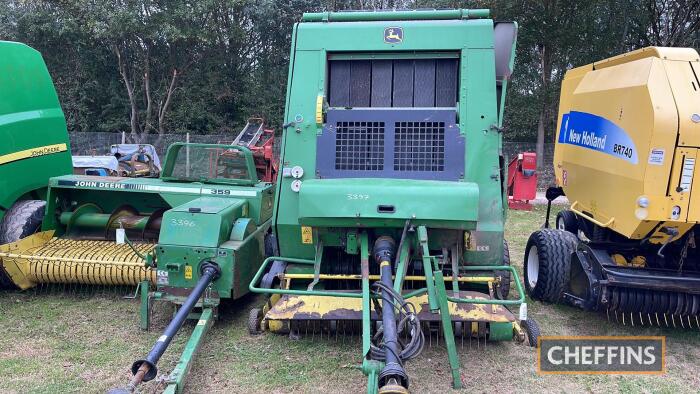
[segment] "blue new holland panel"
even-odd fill
[[[614,156],[634,164],[638,163],[637,151],[634,143],[628,134],[621,128],[612,122],[600,116],[583,112],[572,111],[563,115],[561,129],[559,135],[558,143],[570,144],[590,149]]]

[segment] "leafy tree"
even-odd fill
[[[700,41],[700,0],[308,0],[6,0],[0,3],[0,38],[24,42],[42,52],[54,80],[70,129],[74,131],[129,131],[135,141],[150,133],[180,132],[233,134],[249,116],[261,116],[279,128],[283,115],[292,28],[303,12],[332,11],[355,9],[469,8],[490,8],[495,20],[516,20],[520,26],[516,65],[507,100],[505,128],[507,139],[537,141],[541,159],[543,145],[552,139],[556,129],[560,83],[568,69],[648,45],[697,46]]]

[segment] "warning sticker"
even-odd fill
[[[308,226],[302,226],[301,229],[301,235],[302,243],[305,244],[312,244],[313,242],[313,237],[312,228]]]
[[[652,148],[649,156],[648,163],[648,164],[655,165],[663,165],[665,156],[665,150],[660,148]]]
[[[157,284],[160,285],[168,285],[169,283],[168,275],[168,271],[162,270],[157,270]]]
[[[185,279],[190,280],[192,279],[192,266],[187,265],[186,267],[185,265],[185,274],[184,272]]]

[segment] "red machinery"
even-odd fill
[[[260,118],[249,118],[244,128],[230,144],[244,146],[248,148],[252,151],[259,180],[272,183],[276,181],[278,166],[274,151],[274,130],[264,128],[264,119]],[[214,171],[217,162],[225,157],[235,158],[239,155],[239,151],[220,151],[216,157],[210,157],[210,172]],[[221,144],[229,144],[229,142],[218,142]]]
[[[508,166],[508,178],[507,187],[509,208],[520,210],[531,210],[532,206],[529,202],[536,198],[537,182],[537,158],[536,153],[531,152],[518,153],[517,157],[512,159]]]

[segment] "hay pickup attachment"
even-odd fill
[[[177,307],[177,313],[148,356],[135,362],[132,369],[134,377],[127,391],[133,391],[139,383],[156,377],[158,360],[186,319],[199,319],[177,367],[166,379],[168,390],[181,392],[191,359],[217,314],[220,299],[237,299],[248,293],[248,284],[263,261],[264,238],[270,227],[274,193],[272,184],[259,181],[251,150],[240,146],[175,143],[169,148],[160,178],[131,178],[66,175],[50,179],[42,231],[14,242],[0,246],[0,260],[6,280],[22,289],[54,283],[90,285],[120,285],[139,286],[141,299],[141,327],[148,330],[151,306],[157,301],[169,301]],[[228,155],[235,150],[244,160],[230,161]]]
[[[558,187],[547,190],[548,200],[566,193],[572,207],[556,215],[557,230],[543,229],[531,235],[525,254],[525,287],[533,298],[553,302],[560,302],[591,310],[605,311],[610,319],[624,324],[700,328],[700,258],[696,228],[700,218],[700,191],[693,183],[699,177],[700,117],[697,104],[700,100],[700,58],[694,49],[649,47],[567,71],[562,87],[554,165]]]
[[[514,23],[493,23],[487,10],[450,10],[436,11],[357,12],[306,14],[294,28],[281,161],[283,167],[277,188],[273,221],[275,255],[267,258],[250,285],[250,291],[271,295],[264,307],[250,311],[250,333],[266,330],[295,336],[312,333],[338,337],[359,330],[362,334],[362,371],[369,377],[368,392],[406,392],[410,382],[402,363],[419,355],[428,335],[437,334],[447,345],[454,388],[462,387],[455,337],[479,340],[527,340],[535,344],[538,330],[534,321],[513,315],[508,308],[523,305],[524,297],[516,271],[510,265],[503,232],[507,203],[505,191],[505,163],[501,153],[501,127],[507,82],[512,70],[517,27]],[[517,285],[517,298],[508,299],[511,278]]]

